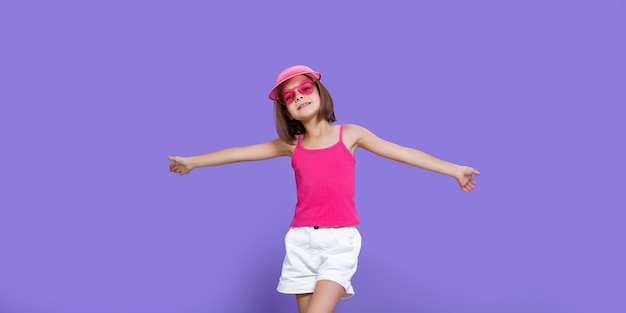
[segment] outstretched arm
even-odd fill
[[[380,156],[438,173],[454,177],[463,191],[470,191],[475,188],[476,182],[472,175],[480,175],[480,172],[468,166],[462,166],[442,160],[426,153],[415,149],[402,146],[385,140],[380,138],[366,128],[355,125],[351,125],[356,134],[356,147],[361,147]]]
[[[183,175],[188,173],[195,168],[220,165],[239,162],[248,161],[264,160],[281,156],[287,156],[291,154],[290,146],[279,138],[269,142],[241,147],[236,147],[228,148],[209,153],[189,157],[175,156],[168,156],[168,160],[172,161],[169,167],[171,172],[177,173]]]

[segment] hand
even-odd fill
[[[475,187],[476,183],[472,175],[480,175],[480,172],[470,167],[466,166],[460,166],[458,170],[455,172],[454,176],[463,191],[466,192],[472,191]]]
[[[181,175],[183,175],[189,173],[193,168],[193,167],[189,158],[187,158],[179,156],[168,156],[168,159],[172,161],[172,162],[169,167],[170,172],[177,173]]]

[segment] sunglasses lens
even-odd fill
[[[300,84],[299,83],[298,90],[299,92],[304,95],[308,95],[312,93],[314,88],[314,86],[313,82],[309,81],[305,81]]]
[[[293,101],[295,97],[295,94],[293,90],[285,90],[282,94],[280,101],[285,105],[291,104]]]

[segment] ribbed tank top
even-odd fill
[[[291,227],[314,226],[352,226],[360,223],[356,210],[354,198],[355,192],[355,158],[342,141],[344,125],[340,125],[339,141],[330,147],[319,149],[305,149],[301,143],[301,135],[297,135],[297,144],[292,156],[292,166],[294,170],[297,190],[297,202]]]

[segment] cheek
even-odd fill
[[[319,102],[321,98],[319,91],[316,89],[314,93],[311,95]]]
[[[320,95],[318,93],[314,93],[313,95],[313,99],[317,105],[317,106],[321,107],[322,106],[321,99]]]

